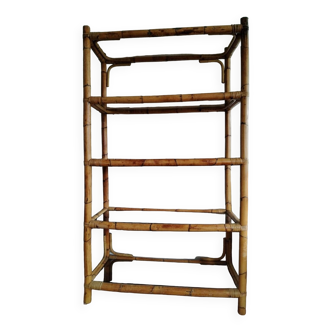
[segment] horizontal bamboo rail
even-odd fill
[[[137,30],[118,31],[102,32],[91,32],[85,36],[90,36],[90,39],[95,42],[101,41],[112,40],[119,40],[125,38],[133,38],[156,37],[174,36],[195,35],[201,35],[205,34],[210,35],[234,35],[242,31],[242,24],[236,24],[234,25],[208,26],[194,27],[173,28],[159,29]]]
[[[228,216],[236,223],[240,223],[240,220],[232,211],[228,210],[226,212],[227,216]]]
[[[122,283],[92,281],[88,286],[88,288],[96,290],[100,290],[117,292],[132,293],[150,294],[171,295],[187,296],[202,297],[219,297],[238,298],[243,295],[235,288],[212,288],[190,287],[169,286],[155,285],[132,284]]]
[[[135,261],[133,260],[140,261],[162,262],[183,263],[189,263],[205,265],[226,265],[226,261],[223,261],[219,260],[198,258],[192,259],[184,259],[168,258],[164,258],[144,257],[136,256],[128,257],[120,255],[110,255],[109,258],[110,260],[129,261]]]
[[[224,209],[168,209],[148,208],[137,208],[117,207],[109,207],[108,211],[134,211],[163,212],[179,212],[198,213],[206,213],[221,214],[225,214],[226,210]]]
[[[213,166],[236,165],[242,165],[245,161],[240,158],[204,158],[200,159],[91,159],[85,163],[90,166],[109,167],[122,167],[155,166]]]
[[[92,96],[87,100],[92,104],[129,103],[152,103],[175,102],[203,101],[210,100],[210,101],[217,100],[229,100],[240,99],[243,97],[247,96],[247,92],[238,91],[233,92],[224,92],[208,93],[190,94],[168,95],[141,96],[114,96],[104,97]]]
[[[118,58],[112,58],[105,55],[103,61],[108,64],[114,64],[118,65],[128,63],[135,63],[158,62],[180,61],[193,60],[213,60],[224,59],[226,53],[218,53],[216,54],[173,54],[151,55],[137,56]],[[103,53],[98,45],[95,47],[100,50],[99,53]]]
[[[204,113],[223,112],[227,110],[231,110],[241,103],[240,101],[234,100],[228,105],[222,104],[208,104],[194,105],[172,106],[157,106],[135,107],[106,107],[106,109],[102,107],[98,104],[91,105],[96,111],[110,115],[139,115],[162,114],[175,114],[198,113]]]
[[[190,232],[239,232],[245,230],[240,224],[189,224],[155,223],[141,223],[129,222],[95,221],[93,220],[86,224],[86,226],[91,228],[112,229],[116,230],[139,231],[167,231]]]

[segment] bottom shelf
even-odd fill
[[[92,291],[92,303],[93,301],[93,291],[97,291],[97,293],[107,293],[148,295],[167,296],[170,302],[172,297],[195,298],[236,299],[237,303],[237,312],[239,316],[245,317],[247,308],[244,304],[240,304],[244,297],[239,288],[238,276],[233,265],[229,265],[224,260],[220,262],[220,257],[197,256],[191,260],[202,259],[206,261],[217,263],[226,263],[227,269],[223,269],[222,266],[208,267],[199,266],[183,267],[174,267],[174,270],[161,264],[147,264],[147,261],[137,260],[137,257],[128,257],[111,255],[107,258],[105,257],[98,265],[103,264],[100,277],[98,273],[98,280],[94,280],[88,285],[84,285],[85,289]],[[117,268],[115,263],[122,263],[144,262],[140,264],[121,264]],[[112,297],[113,301],[122,301],[122,298]],[[146,257],[150,262],[159,258]],[[184,258],[177,257],[167,258],[173,260]],[[109,299],[105,294],[104,300],[108,303]],[[152,282],[157,276],[159,283]],[[149,300],[151,304],[160,303]],[[218,309],[223,304],[218,302]],[[147,276],[150,282],[145,282]],[[190,280],[190,286],[185,280]],[[114,269],[116,269],[116,273],[114,278]],[[100,299],[103,299],[102,294],[100,294]],[[175,302],[181,303],[190,304],[186,302]],[[227,311],[229,306],[224,306]],[[248,292],[246,298],[248,304]],[[148,266],[153,266],[150,270]],[[211,284],[215,286],[205,286]],[[139,297],[136,301],[140,302]],[[198,303],[194,301],[189,303]]]

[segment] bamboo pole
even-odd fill
[[[225,214],[226,210],[224,209],[167,209],[147,208],[137,208],[117,207],[111,207],[110,206],[109,211],[143,211],[162,212],[179,212],[198,213],[206,213],[221,214]]]
[[[241,226],[247,228],[248,220],[248,143],[248,97],[244,95],[241,99],[241,156],[245,161],[245,163],[241,165],[240,174],[240,193],[241,197],[240,206],[240,220]],[[244,17],[240,19],[243,26],[241,41],[241,89],[247,96],[249,89],[249,54],[248,31],[248,17]],[[247,272],[247,229],[245,229],[240,232],[239,268],[239,290],[242,294],[246,294]],[[238,306],[238,310],[239,314],[244,315],[246,314],[246,295],[239,299]]]
[[[113,222],[97,221],[93,220],[88,223],[88,227],[92,228],[111,229],[117,230],[136,231],[162,231],[185,232],[239,232],[245,229],[245,226],[241,226],[240,224],[182,224],[160,223],[146,223],[124,222]]]
[[[125,38],[135,38],[154,37],[173,36],[196,35],[200,35],[204,34],[211,35],[233,35],[237,33],[241,32],[242,26],[238,24],[236,25],[212,26],[191,27],[159,29],[137,30],[120,31],[102,32],[94,32],[90,33],[90,37],[93,42],[103,41],[110,40],[119,40]]]
[[[83,76],[84,112],[84,119],[83,123],[84,127],[84,159],[85,165],[84,169],[85,187],[85,191],[84,200],[85,204],[84,213],[84,264],[85,282],[84,303],[87,304],[91,302],[91,289],[87,287],[92,280],[91,242],[91,228],[87,227],[87,225],[91,219],[92,213],[92,170],[91,166],[87,165],[87,161],[91,159],[91,108],[88,100],[91,94],[90,62],[90,44],[91,46],[89,35],[90,30],[89,26],[84,26],[83,29]]]
[[[108,212],[109,204],[109,190],[108,171],[108,167],[102,167],[103,179],[103,205],[106,210],[103,214],[103,221],[107,222],[109,219],[109,210]],[[108,156],[107,119],[107,114],[101,114],[101,126],[102,148],[102,158],[107,160]],[[101,96],[106,98],[107,94],[107,72],[105,63],[101,63]],[[104,258],[108,257],[110,248],[110,235],[108,229],[104,229]],[[110,278],[112,266],[108,265],[104,267],[104,281],[110,281]],[[101,106],[106,107],[106,104],[102,104]]]
[[[231,191],[231,166],[225,165],[225,202],[226,212],[232,210],[232,205],[231,200],[232,202]],[[225,158],[231,158],[231,112],[226,110],[225,115]],[[225,92],[229,92],[231,89],[231,75],[230,77],[231,71],[231,58],[229,57],[225,59]],[[232,233],[226,233],[226,239],[225,244],[231,247],[232,237]],[[227,249],[226,261],[228,262],[232,260],[232,251]],[[226,215],[225,221],[227,224],[231,224],[231,219],[227,213]],[[224,102],[228,105],[228,100]],[[227,52],[227,49],[224,50]]]
[[[197,256],[193,258],[185,257],[167,257],[169,258],[161,257],[152,257],[140,256],[126,257],[114,255],[108,256],[115,262],[139,262],[162,263],[168,263],[173,264],[171,263],[193,264],[207,266],[226,266],[226,262],[223,257],[213,257]]]
[[[240,99],[244,96],[246,96],[246,93],[242,91],[237,91],[233,92],[228,92],[224,93],[220,92],[212,93],[188,94],[170,95],[141,96],[124,96],[102,97],[98,97],[94,96],[89,98],[90,103],[95,104],[123,103],[152,103],[175,102],[181,102],[213,100],[221,100]]]
[[[146,63],[163,62],[186,61],[204,61],[223,60],[228,53],[234,49],[235,50],[237,46],[229,45],[225,51],[221,53],[206,53],[202,54],[198,53],[179,53],[169,54],[165,53],[157,54],[141,55],[119,56],[109,56],[102,47],[101,48],[97,42],[93,44],[97,53],[102,54],[102,57],[106,60],[106,64],[114,66],[114,67],[129,66],[135,63]],[[237,36],[234,41],[242,39]],[[101,56],[99,54],[98,58]]]
[[[222,59],[225,57],[224,53],[218,53],[214,54],[172,54],[152,55],[148,55],[136,56],[116,58],[109,57],[105,55],[104,59],[105,63],[119,65],[129,63],[135,63],[158,62],[178,61],[197,60],[215,60]],[[101,49],[97,43],[94,43],[97,50],[99,49],[99,53],[105,53]]]
[[[102,113],[109,114],[158,114],[181,113],[185,113],[208,112],[224,112],[230,110],[238,104],[240,100],[231,100],[228,104],[208,105],[202,105],[180,106],[158,107],[105,107],[107,108],[100,107],[100,104],[92,104],[92,108],[93,107]]]
[[[147,166],[212,166],[235,165],[241,165],[245,161],[240,158],[202,158],[200,159],[91,159],[86,163],[91,166],[97,166],[106,167],[104,166],[113,167],[124,167]]]
[[[211,288],[189,287],[168,286],[156,285],[133,284],[121,283],[108,283],[104,282],[92,281],[89,286],[91,289],[108,291],[129,293],[152,294],[175,295],[185,296],[204,297],[218,297],[239,298],[241,295],[237,288]]]

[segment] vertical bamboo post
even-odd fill
[[[226,109],[225,114],[225,158],[231,158],[231,111]],[[226,211],[232,211],[231,183],[231,166],[226,164],[225,169],[225,203]],[[229,57],[225,59],[225,92],[230,92],[231,86],[230,76],[231,66],[231,58]],[[232,263],[232,233],[226,233],[226,238],[225,245],[229,247],[226,251],[226,260],[228,263]],[[231,223],[231,218],[226,214],[226,223]],[[226,106],[230,101],[225,101]],[[227,49],[225,47],[225,52]]]
[[[91,95],[90,59],[91,49],[91,43],[89,34],[90,32],[90,26],[83,26],[83,76],[84,112],[83,127],[84,125],[84,162],[88,162],[91,158],[91,107],[88,99]],[[84,304],[87,304],[91,302],[91,289],[87,287],[92,280],[91,242],[91,229],[85,225],[89,223],[92,216],[92,167],[87,165],[84,168],[85,190],[84,201],[85,205],[84,212],[84,267],[85,279]]]
[[[248,96],[246,96],[241,98],[241,158],[245,160],[245,163],[240,166],[240,198],[241,196],[240,205],[240,222],[241,226],[247,226],[248,222],[248,121]],[[248,30],[248,18],[244,16],[241,20],[242,27],[241,46],[241,88],[242,92],[249,92],[249,53]],[[246,294],[247,281],[247,230],[245,230],[240,232],[239,267],[239,290],[242,294]],[[246,295],[238,299],[238,313],[245,316],[246,310]]]
[[[107,114],[101,114],[102,148],[102,159],[108,159],[108,146],[107,123]],[[109,209],[109,192],[108,171],[108,167],[102,167],[103,177],[103,207]],[[106,63],[101,63],[101,97],[107,97],[107,76]],[[104,229],[104,256],[107,257],[109,256],[110,242],[110,235],[108,229]],[[104,270],[104,281],[107,282],[111,280],[111,274],[112,264],[106,264]],[[109,221],[109,211],[107,210],[103,215],[103,221]],[[101,105],[106,108],[106,103]]]

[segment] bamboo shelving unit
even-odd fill
[[[104,32],[90,32],[89,26],[83,26],[83,43],[84,143],[85,202],[84,217],[84,270],[85,280],[84,304],[90,303],[92,290],[102,290],[120,292],[208,297],[229,297],[238,299],[238,312],[243,316],[246,312],[247,246],[248,203],[248,121],[249,69],[248,18],[244,17],[239,24],[232,25],[168,29]],[[190,113],[193,112],[225,112],[225,158],[179,159],[109,159],[107,143],[107,114],[139,114]],[[157,209],[109,207],[108,167],[134,167],[136,166],[225,166],[225,207],[217,209]],[[108,97],[106,91],[110,69],[115,66],[128,66],[134,63],[168,61],[184,61],[187,60],[212,61],[221,63],[225,92],[175,95]],[[199,257],[192,259],[182,259],[141,257],[115,252],[112,247],[112,235],[109,229],[118,230],[145,231],[197,232],[225,232],[223,254],[219,258]],[[226,265],[235,285],[235,288],[215,288],[185,287],[116,283],[112,282],[112,266],[116,261],[143,261],[191,263],[206,265]],[[98,42],[109,40],[119,40],[123,38],[135,38],[196,35],[202,34],[215,35],[231,35],[233,38],[222,54],[180,54],[152,55],[112,58],[105,54]],[[116,222],[109,219],[109,211],[160,211],[225,214],[225,224],[191,224]],[[102,159],[91,159],[91,106],[101,113],[102,141]],[[92,216],[92,167],[102,167],[103,179],[103,209]],[[235,158],[231,156],[231,109],[240,103],[241,119],[240,144],[240,157]],[[127,103],[157,103],[198,101],[219,100],[225,102],[217,105],[176,106],[156,107],[108,107],[108,104]],[[92,228],[102,228],[104,233],[104,256],[96,267],[92,270],[91,253],[91,232]],[[241,91],[230,91],[231,58],[234,51],[241,43]],[[101,64],[101,96],[91,96],[90,58],[91,50],[95,53]],[[236,216],[232,210],[231,187],[231,166],[240,166],[240,216]],[[235,270],[232,260],[232,232],[239,232],[239,270]],[[95,281],[96,276],[104,269],[104,281]]]

